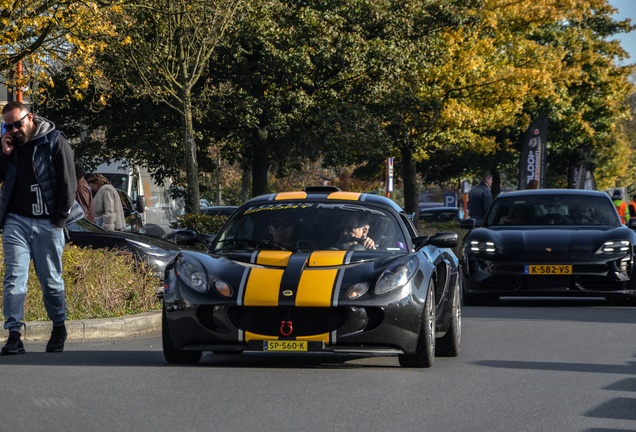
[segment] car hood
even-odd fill
[[[286,301],[293,301],[295,305],[310,306],[330,306],[335,292],[361,282],[373,283],[389,265],[410,259],[414,254],[397,254],[337,251],[322,251],[293,253],[286,251],[258,251],[251,253],[237,253],[222,255],[213,255],[183,250],[176,259],[183,259],[188,262],[201,264],[200,269],[204,269],[209,280],[223,281],[240,293],[239,298],[245,298],[245,306],[274,306]],[[173,267],[169,265],[166,272],[166,280],[170,281],[176,277]],[[280,292],[291,297],[284,299],[279,299]],[[166,293],[168,301],[173,294],[169,289]],[[191,297],[190,302],[198,301]]]
[[[556,228],[517,229],[505,227],[495,227],[488,229],[479,229],[472,232],[468,241],[490,241],[494,243],[498,251],[510,256],[515,256],[527,254],[531,254],[535,256],[548,253],[552,256],[559,254],[592,254],[607,241],[618,240],[626,240],[630,239],[629,229],[621,227],[611,228],[601,226],[592,228],[566,228],[562,229]]]
[[[69,238],[73,241],[75,237],[80,236],[84,238],[89,237],[111,238],[115,240],[120,239],[121,241],[130,240],[146,243],[166,250],[175,251],[175,252],[181,250],[182,248],[171,242],[154,236],[142,234],[114,231],[78,231],[68,230]]]

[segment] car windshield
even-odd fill
[[[616,210],[610,200],[600,196],[556,194],[552,195],[544,194],[539,194],[532,196],[501,196],[494,201],[483,226],[501,226],[512,225],[535,226],[562,225],[611,225],[616,226],[620,225]]]
[[[388,211],[374,207],[354,204],[302,203],[271,204],[246,208],[242,208],[218,236],[215,245],[215,252],[250,251],[260,249],[300,251],[335,250],[380,251],[391,253],[403,253],[407,251],[407,243],[403,232],[394,215]]]

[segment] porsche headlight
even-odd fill
[[[494,242],[475,241],[471,241],[469,247],[469,252],[485,253],[492,254],[496,252],[496,248]]]
[[[405,262],[393,265],[384,271],[378,280],[373,291],[377,295],[382,295],[403,287],[410,281],[417,271],[418,266],[418,262],[416,258],[412,258]]]
[[[180,280],[189,287],[199,292],[204,292],[208,289],[207,282],[207,277],[204,270],[200,269],[198,265],[194,263],[188,262],[184,262],[177,268],[177,274]]]
[[[624,253],[628,252],[631,248],[630,242],[623,240],[619,240],[615,241],[611,241],[605,242],[601,248],[596,251],[596,254],[617,254]]]

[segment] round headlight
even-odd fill
[[[200,269],[195,263],[185,262],[179,268],[177,273],[180,280],[184,283],[189,287],[199,292],[205,292],[207,289],[207,278],[204,271]]]
[[[375,295],[381,295],[403,287],[409,282],[414,275],[418,267],[418,262],[416,258],[411,258],[411,259],[403,263],[393,265],[383,272],[375,286],[374,291]]]

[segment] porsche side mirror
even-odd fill
[[[177,245],[189,246],[197,244],[197,233],[192,230],[183,230],[175,232],[174,236],[174,240]]]
[[[628,222],[628,227],[631,229],[636,229],[636,215],[634,218],[630,217],[629,221]]]
[[[468,218],[460,221],[460,227],[461,229],[470,230],[474,229],[476,225],[476,220],[473,218]]]
[[[441,248],[452,248],[457,246],[459,242],[459,237],[457,233],[451,232],[440,232],[431,237],[430,236],[428,243],[434,246]]]

